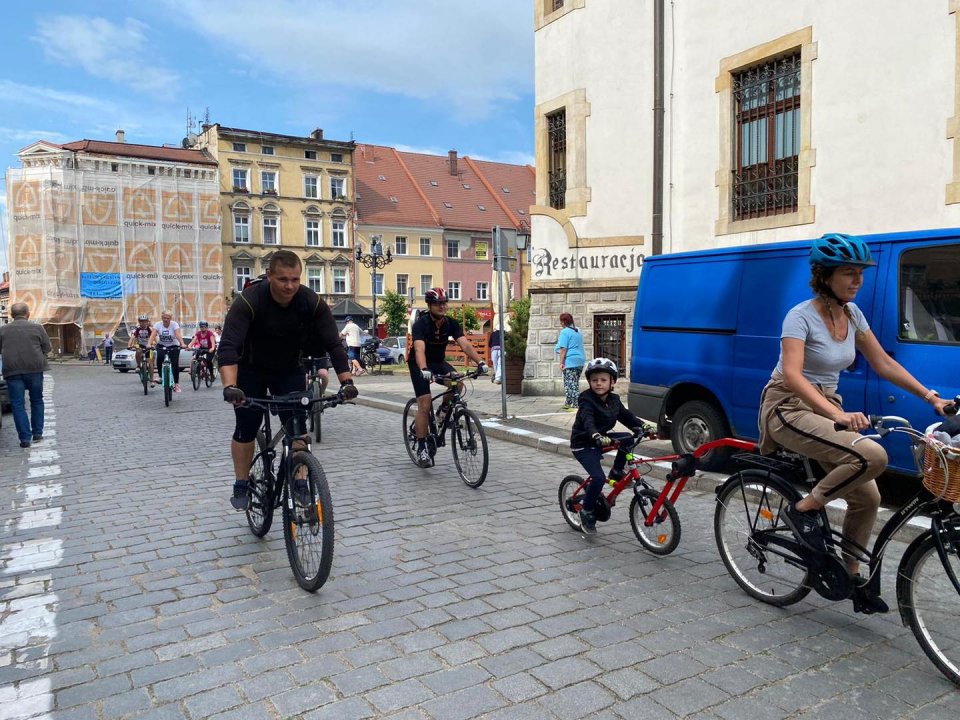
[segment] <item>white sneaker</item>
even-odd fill
[[[181,390],[181,386],[179,384],[175,384],[173,390],[175,393],[179,393],[183,390]]]
[[[431,463],[432,459],[428,450],[425,445],[421,450],[419,450],[417,459],[418,463],[421,467],[429,467]]]

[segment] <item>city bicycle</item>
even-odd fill
[[[322,397],[325,383],[323,378],[319,374],[319,370],[324,369],[329,370],[330,364],[328,355],[317,358],[308,358],[303,361],[303,366],[306,373],[307,391],[311,398],[317,398]],[[308,431],[313,434],[317,443],[322,442],[322,423],[323,403],[316,403],[311,408],[309,415]]]
[[[264,409],[263,425],[256,437],[256,453],[249,472],[250,496],[245,518],[255,537],[264,537],[271,528],[275,508],[282,508],[285,546],[292,571],[299,586],[310,592],[318,590],[328,579],[332,564],[334,547],[334,514],[330,489],[322,466],[311,450],[310,437],[306,430],[308,414],[313,406],[320,405],[327,409],[346,403],[340,395],[312,397],[303,391],[266,398],[246,398],[246,405]],[[271,433],[270,415],[291,411],[275,435]]]
[[[206,357],[206,351],[201,348],[194,349],[190,367],[190,376],[192,385],[195,391],[199,389],[202,381],[208,388],[212,386],[214,379],[214,374],[212,364]]]
[[[818,551],[798,539],[785,522],[785,506],[802,498],[796,484],[816,482],[808,458],[783,451],[773,456],[739,455],[732,458],[743,467],[718,488],[714,522],[716,544],[724,564],[734,581],[753,598],[775,606],[786,606],[802,600],[812,589],[831,602],[853,599],[855,610],[867,613],[875,611],[866,599],[880,597],[881,564],[892,537],[916,516],[925,516],[930,525],[908,545],[897,568],[896,593],[901,622],[910,628],[926,655],[947,678],[960,686],[960,516],[957,503],[960,497],[960,451],[948,448],[910,426],[907,420],[894,416],[870,416],[873,434],[864,438],[879,439],[893,433],[907,435],[913,443],[914,456],[923,485],[882,527],[870,551],[830,527],[825,510],[819,514],[827,552]],[[840,547],[870,569],[866,582],[851,577],[840,555]]]
[[[149,360],[150,360],[152,350],[145,348],[141,348],[140,353],[141,357],[138,369],[139,376],[143,389],[143,394],[147,396],[152,380]]]
[[[430,454],[430,467],[434,466],[437,449],[445,445],[448,429],[455,464],[460,477],[467,486],[474,488],[480,487],[486,479],[489,461],[487,440],[478,416],[468,408],[464,396],[458,388],[459,381],[478,378],[481,373],[478,369],[467,373],[450,373],[446,375],[434,375],[433,380],[439,384],[452,383],[445,391],[432,397],[426,445]],[[404,443],[411,460],[419,466],[417,454],[418,444],[415,429],[415,419],[417,412],[417,398],[412,398],[407,402],[403,414]],[[435,413],[433,405],[439,398],[442,406]]]
[[[625,476],[618,480],[608,480],[594,510],[597,521],[604,522],[609,520],[618,496],[626,489],[632,486],[633,492],[629,512],[631,526],[638,541],[649,551],[657,555],[668,555],[676,549],[681,539],[681,526],[675,503],[688,481],[700,467],[702,458],[716,448],[753,449],[754,443],[728,438],[719,439],[702,445],[692,453],[649,458],[635,454],[633,450],[639,443],[659,438],[653,428],[644,428],[631,437],[620,440],[602,448],[604,453],[625,449],[627,463]],[[575,530],[582,532],[579,514],[589,481],[578,475],[568,475],[560,482],[558,496],[561,511],[566,522]],[[663,488],[658,491],[646,480],[655,463],[672,463]]]
[[[172,400],[174,384],[173,375],[171,354],[168,348],[164,354],[164,358],[161,364],[160,373],[161,383],[165,406],[168,406]]]
[[[361,356],[362,364],[367,372],[371,374],[375,372],[381,372],[381,368],[382,360],[377,350],[380,344],[380,340],[372,338],[364,341],[362,348]]]

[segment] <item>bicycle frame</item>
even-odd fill
[[[666,482],[644,523],[647,527],[651,527],[659,516],[665,500],[674,505],[689,479],[699,467],[697,460],[716,448],[727,447],[748,451],[754,450],[757,446],[752,442],[730,438],[723,438],[703,444],[690,454],[674,454],[656,457],[639,456],[631,450],[625,454],[630,469],[623,478],[617,481],[607,481],[613,488],[604,498],[611,509],[616,503],[616,499],[623,490],[637,482],[647,489],[651,487],[645,478],[645,473],[640,470],[642,466],[662,462],[672,462],[672,467],[666,478]],[[650,433],[637,437],[633,447],[645,440],[657,439],[657,434]],[[585,492],[591,480],[588,476],[577,489],[573,497]],[[614,443],[601,449],[603,453],[619,450],[620,444]]]

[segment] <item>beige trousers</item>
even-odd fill
[[[880,503],[880,495],[875,479],[887,466],[886,450],[874,441],[863,439],[853,445],[859,434],[849,431],[836,431],[832,420],[816,413],[785,386],[780,378],[774,378],[765,386],[761,399],[760,417],[761,451],[766,454],[773,451],[776,445],[816,460],[827,473],[813,489],[811,495],[822,504],[843,497],[848,507],[843,524],[843,534],[866,549]],[[816,386],[828,401],[842,409],[842,399],[833,388]]]

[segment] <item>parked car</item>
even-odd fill
[[[394,363],[401,364],[406,361],[406,336],[392,336],[384,339],[378,350],[382,363]]]
[[[135,350],[124,348],[114,352],[112,360],[112,367],[122,373],[126,373],[137,369],[136,356]],[[192,350],[181,350],[179,357],[179,365],[181,370],[189,369],[193,354]],[[191,339],[185,338],[184,341],[188,345]]]

